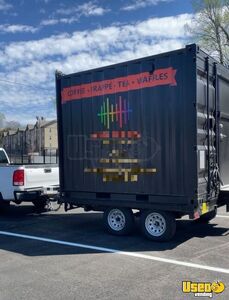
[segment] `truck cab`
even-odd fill
[[[3,164],[7,165],[5,164],[10,164],[10,161],[8,156],[6,152],[3,148],[0,148],[0,165],[5,165]]]

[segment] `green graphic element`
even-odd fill
[[[118,102],[115,105],[111,104],[109,98],[106,99],[101,106],[100,111],[101,112],[97,114],[100,119],[101,123],[108,129],[110,129],[110,125],[115,121],[118,123],[120,128],[123,128],[124,123],[126,125],[129,120],[129,115],[132,111],[129,106],[129,101],[123,100],[120,95]]]

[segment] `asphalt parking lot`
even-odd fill
[[[192,294],[183,294],[182,289],[182,280],[212,282],[218,280],[223,281],[226,287],[222,294],[213,294],[213,299],[229,299],[229,214],[225,213],[225,208],[220,209],[217,217],[207,225],[196,224],[188,220],[178,220],[177,233],[174,240],[168,243],[157,243],[145,240],[139,232],[138,220],[136,220],[136,229],[133,235],[126,237],[115,237],[103,232],[102,214],[98,213],[85,213],[81,210],[75,210],[66,213],[62,209],[57,212],[51,212],[37,213],[31,205],[23,205],[21,206],[12,206],[6,214],[0,216],[0,300],[33,299],[117,299],[199,299]],[[11,233],[19,235],[6,236]]]

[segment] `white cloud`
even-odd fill
[[[168,51],[182,47],[186,42],[187,35],[184,28],[186,24],[190,22],[192,16],[189,14],[183,14],[175,17],[153,18],[144,21],[129,25],[115,25],[88,31],[77,31],[70,34],[66,33],[52,36],[38,40],[22,42],[13,42],[4,46],[0,46],[0,62],[1,68],[0,77],[0,102],[5,106],[16,109],[25,109],[33,113],[35,106],[37,110],[50,104],[50,99],[55,97],[55,85],[54,72],[57,69],[67,74],[93,68]],[[34,86],[34,88],[16,85],[7,85],[1,81],[2,77],[7,80],[19,82]],[[47,110],[47,115],[51,111]]]
[[[47,26],[59,24],[71,24],[79,21],[79,18],[75,17],[70,17],[66,18],[54,18],[50,19],[42,20],[40,24],[42,26]]]
[[[139,0],[135,0],[126,5],[121,8],[121,10],[131,11],[132,10],[136,10],[140,8],[143,8],[149,6],[156,5],[161,2],[170,2],[175,0],[141,0],[141,1]]]
[[[70,7],[69,6],[65,6],[59,9],[57,9],[53,16],[51,18],[44,20],[41,21],[41,25],[44,26],[55,25],[59,23],[66,24],[71,24],[79,21],[80,18],[84,16],[84,17],[97,16],[102,16],[106,13],[110,11],[110,9],[104,8],[100,6],[98,6],[94,1],[90,1],[88,2],[80,5],[74,6],[74,5]],[[63,16],[61,17],[58,16]]]
[[[77,31],[71,34],[54,35],[47,38],[33,41],[12,43],[1,50],[0,47],[0,62],[2,65],[15,66],[15,59],[17,59],[16,65],[24,64],[24,60],[25,54],[27,62],[45,59],[55,55],[63,57],[82,52],[96,53],[115,52],[131,47],[134,45],[147,44],[150,42],[155,42],[159,39],[162,40],[166,40],[178,38],[180,39],[184,38],[185,34],[184,24],[190,21],[192,15],[184,14],[175,17],[153,18],[132,25],[114,26],[107,27],[90,31]]]
[[[38,11],[42,14],[45,14],[46,12],[47,11],[43,8],[42,8]]]
[[[55,25],[59,23],[59,20],[57,19],[45,19],[47,20],[42,20],[40,24],[43,26]]]
[[[4,0],[0,0],[0,11],[6,11],[12,8],[12,5],[8,3]]]
[[[52,0],[35,0],[36,2],[40,2],[46,4],[50,3]]]
[[[37,31],[39,29],[32,26],[19,24],[3,24],[5,25],[0,25],[0,33],[14,33],[25,32],[29,32],[33,33]]]
[[[80,5],[68,7],[64,7],[57,10],[56,13],[62,15],[68,15],[77,14],[80,16],[101,16],[103,15],[110,10],[97,5],[94,1],[90,1],[88,2]]]

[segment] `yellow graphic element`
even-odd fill
[[[131,182],[137,182],[138,180],[138,176],[136,175],[131,175]]]
[[[129,145],[137,143],[135,142],[137,141],[127,140],[120,140],[115,143],[123,145]],[[104,140],[102,141],[103,145],[109,145],[112,143],[108,140]]]
[[[222,282],[216,281],[218,282],[213,282],[211,288],[213,292],[217,294],[221,293],[225,290],[225,286],[223,282]]]
[[[92,173],[103,174],[103,181],[106,182],[112,181],[137,182],[138,180],[138,175],[143,174],[147,174],[155,173],[157,172],[156,168],[107,168],[85,168],[84,172],[87,173]]]
[[[104,159],[100,159],[100,163],[110,163],[111,160],[109,159],[102,158]]]
[[[85,171],[87,173],[116,173],[116,172],[121,174],[126,172],[131,173],[139,174],[142,173],[155,173],[157,172],[156,168],[126,168],[128,169],[123,168],[119,169],[120,168],[85,168],[84,172]]]
[[[102,138],[103,150],[103,157],[96,160],[100,164],[95,168],[86,167],[84,170],[85,173],[92,173],[102,175],[103,182],[137,182],[141,174],[152,174],[157,172],[157,168],[147,168],[142,166],[144,159],[138,158],[136,156],[138,153],[131,151],[131,145],[135,145],[139,142],[135,140],[140,138],[142,136],[136,131],[112,131],[112,135],[108,132],[104,132],[92,134],[92,138]],[[103,120],[109,128],[111,122],[113,122],[116,115],[114,117],[114,110],[118,108],[112,105],[111,104],[109,115],[109,120],[107,115],[102,116]],[[109,104],[107,101],[103,103],[103,110],[105,111]],[[134,156],[136,157],[130,157],[130,155]],[[112,147],[110,150],[110,146]],[[106,153],[104,156],[104,152]]]
[[[102,158],[101,160],[100,158],[100,163],[119,163],[123,164],[128,163],[126,164],[131,163],[138,163],[141,161],[138,159],[110,159]]]
[[[128,140],[123,140],[119,141],[119,144],[127,144],[128,145],[136,143],[136,141]]]
[[[103,182],[121,181],[126,182],[137,182],[138,180],[138,176],[141,174],[150,174],[155,173],[157,172],[156,168],[141,168],[139,165],[141,161],[141,159],[133,158],[129,158],[125,157],[125,152],[121,151],[117,149],[112,149],[110,153],[108,154],[108,158],[102,158],[98,161],[102,164],[113,164],[112,168],[111,166],[106,168],[101,167],[95,168],[85,168],[84,171],[86,173],[94,173],[103,175]],[[135,166],[136,167],[130,166],[129,168],[125,168],[124,164],[134,164]],[[103,140],[106,141],[108,140]]]
[[[124,173],[124,175],[116,175],[118,174],[110,175],[103,175],[103,182],[115,182],[119,181],[130,182],[128,181],[133,182],[137,182],[138,180],[138,175],[130,175],[130,177],[128,173]]]
[[[125,173],[124,171],[124,181],[127,182],[129,181],[129,177],[128,172],[127,170]]]
[[[188,293],[195,293],[193,294],[197,297],[205,296],[212,297],[214,292],[216,294],[222,293],[225,289],[225,287],[224,283],[219,281],[211,283],[212,282],[199,282],[183,281],[182,284],[182,292],[187,294]]]
[[[209,210],[209,209],[206,202],[205,201],[202,205],[202,214],[204,214],[208,212]]]

